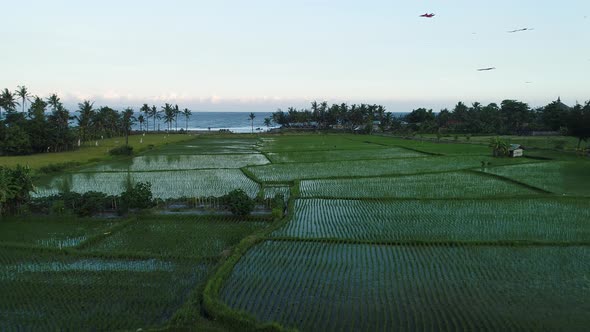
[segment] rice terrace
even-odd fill
[[[56,331],[339,332],[476,332],[481,331],[586,332],[590,330],[590,23],[590,0],[318,1],[235,0],[219,1],[72,1],[2,1],[0,65],[0,332]]]
[[[492,158],[489,146],[475,143],[443,143],[378,135],[310,133],[249,135],[177,135],[174,142],[160,144],[133,157],[99,161],[42,176],[36,182],[36,200],[66,190],[82,194],[91,190],[114,196],[123,192],[126,182],[150,181],[158,206],[148,212],[116,218],[51,214],[47,217],[7,217],[0,224],[0,330],[134,330],[141,329],[249,330],[356,331],[554,330],[583,331],[590,325],[590,193],[587,158],[573,158],[563,152],[563,159]],[[274,196],[287,203],[279,215],[262,212],[240,217],[215,211],[216,198],[238,188],[269,207]],[[574,182],[563,168],[582,169]]]

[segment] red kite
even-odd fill
[[[486,68],[482,68],[476,70],[478,71],[485,71],[494,70],[497,68],[493,67],[488,67]]]
[[[429,18],[431,18],[435,16],[435,14],[433,13],[427,13],[420,15],[420,17]]]

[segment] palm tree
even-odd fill
[[[82,140],[85,141],[86,139],[87,130],[91,123],[91,121],[94,117],[93,103],[86,100],[82,103],[78,103],[79,111],[80,115],[75,117],[78,121],[78,125],[80,130],[80,135]]]
[[[15,111],[16,107],[18,104],[15,100],[13,95],[9,90],[5,88],[0,95],[1,104],[1,108],[2,108],[8,112],[9,111]],[[1,109],[0,111],[0,119],[1,117]]]
[[[268,117],[264,119],[264,125],[268,128],[270,127],[272,123],[272,119],[269,117]]]
[[[156,119],[160,119],[157,109],[155,105],[153,105],[150,110],[149,113],[150,116],[153,117],[153,131],[156,131]]]
[[[126,142],[126,146],[128,146],[128,137],[131,130],[131,128],[133,124],[136,119],[133,115],[133,109],[128,107],[124,111],[122,115],[122,125],[125,135]]]
[[[26,101],[29,100],[30,95],[26,87],[24,85],[22,86],[18,86],[17,90],[15,92],[17,96],[21,98],[22,102],[21,104],[23,114],[25,111],[25,109]]]
[[[144,105],[140,108],[140,112],[144,113],[145,117],[145,119],[143,116],[139,116],[146,122],[146,131],[149,131],[149,125],[148,127],[149,121],[149,119],[151,115],[151,111],[150,107],[146,104],[142,104]],[[141,129],[141,125],[143,121],[140,121],[140,131]],[[139,118],[138,119],[139,121]]]
[[[162,107],[162,111],[164,115],[164,121],[167,125],[168,123],[168,132],[170,131],[172,122],[174,121],[175,115],[174,109],[171,104],[165,103],[165,106]]]
[[[143,124],[145,121],[145,119],[143,115],[139,115],[137,119],[140,125],[140,131],[144,130],[143,129]]]
[[[177,131],[177,125],[178,115],[181,113],[179,109],[179,106],[176,104],[174,107],[174,113],[175,127],[175,131]]]
[[[255,117],[256,117],[254,113],[252,111],[249,116],[249,120],[251,121],[252,134],[253,132],[253,122]]]
[[[186,129],[185,129],[188,133],[188,122],[190,115],[191,117],[192,112],[186,108],[185,108],[183,112],[183,114],[185,117],[186,125]]]
[[[61,102],[60,99],[56,94],[52,94],[47,100],[47,102],[53,109],[53,111],[55,111],[61,106]]]

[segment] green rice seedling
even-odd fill
[[[42,217],[13,217],[0,221],[0,243],[14,243],[53,248],[68,248],[77,246],[93,236],[107,231],[119,222],[111,220],[85,219],[80,219],[70,216],[46,216]]]
[[[308,151],[271,152],[267,154],[273,163],[309,162],[320,162],[344,160],[382,159],[421,157],[427,156],[426,154],[402,148],[392,147],[394,148],[381,148],[377,149],[373,148],[367,149],[345,150]]]
[[[125,190],[127,183],[147,182],[151,183],[154,198],[198,197],[221,196],[234,189],[242,189],[251,197],[255,197],[259,190],[259,185],[247,177],[238,169],[215,169],[211,170],[164,171],[152,172],[110,172],[88,173],[75,173],[59,175],[39,182],[34,196],[41,197],[52,195],[67,190],[82,193],[89,191],[97,191],[112,195],[118,195]]]
[[[376,243],[387,243],[401,241],[425,241],[500,242],[522,241],[543,242],[587,242],[590,238],[590,207],[585,199],[506,199],[484,200],[403,200],[381,201],[310,199],[298,199],[295,204],[295,211],[292,219],[287,225],[272,234],[278,237],[292,237],[304,239],[338,239],[355,240]]]
[[[584,161],[572,161],[570,162],[549,162],[534,165],[530,164],[505,166],[487,169],[486,172],[498,175],[558,194],[571,195],[590,195],[590,162]]]
[[[230,217],[208,217],[202,216],[172,215],[170,216],[153,216],[136,221],[122,230],[104,238],[100,241],[84,248],[88,251],[105,252],[123,252],[136,253],[155,256],[178,257],[211,257],[220,255],[223,251],[238,243],[242,238],[259,229],[266,227],[266,222],[246,221]]]
[[[347,179],[330,179],[304,180],[300,182],[300,191],[301,197],[347,198],[379,198],[383,197],[400,198],[419,198],[423,199],[442,198],[472,198],[532,195],[538,194],[538,192],[521,185],[489,176],[479,175],[472,172],[452,172],[448,173],[426,174],[402,176]]]
[[[344,177],[359,177],[391,175],[415,174],[429,172],[438,172],[460,170],[480,167],[482,161],[491,163],[495,166],[505,164],[523,163],[531,161],[521,158],[497,158],[477,156],[447,156],[443,157],[412,158],[398,159],[340,161],[317,163],[297,163],[275,164],[260,166],[251,166],[246,169],[263,182],[286,182],[301,179],[314,179]]]
[[[144,153],[147,155],[186,155],[209,154],[239,154],[258,153],[255,149],[258,142],[255,138],[198,138],[192,140],[171,144],[168,145],[160,149],[155,149]]]
[[[293,151],[336,150],[367,149],[375,149],[384,148],[381,145],[363,141],[353,140],[357,135],[345,134],[332,135],[328,134],[307,134],[303,135],[290,135],[269,137],[261,139],[262,144],[259,148],[259,150],[267,152]],[[369,137],[363,134],[362,138]]]
[[[98,165],[81,169],[80,172],[93,172],[118,171],[116,172],[129,171],[135,172],[148,171],[177,170],[237,168],[254,165],[262,165],[270,163],[264,155],[252,153],[250,154],[236,154],[232,155],[228,154],[206,155],[151,155],[136,157],[129,160],[115,161],[102,163]]]
[[[368,331],[381,330],[563,330],[583,330],[590,322],[590,305],[586,299],[590,296],[587,275],[590,270],[590,249],[585,246],[561,247],[459,246],[424,245],[404,245],[396,246],[276,241],[267,241],[253,248],[237,263],[221,292],[221,299],[235,310],[246,311],[261,321],[277,321],[284,326],[307,330],[335,331],[350,330]]]
[[[0,248],[0,318],[0,330],[5,331],[30,330],[131,330],[163,327],[181,305],[186,301],[191,290],[203,281],[212,265],[208,263],[193,261],[178,262],[169,260],[149,259],[119,259],[88,257],[22,249]]]

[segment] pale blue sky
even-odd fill
[[[0,20],[0,89],[25,84],[32,92],[44,96],[56,91],[67,102],[72,104],[84,98],[115,106],[172,102],[197,110],[250,110],[271,111],[277,107],[304,106],[314,99],[336,102],[384,103],[390,111],[404,111],[423,106],[438,108],[450,107],[457,101],[497,102],[507,98],[523,100],[534,106],[543,105],[560,95],[567,104],[590,99],[590,15],[590,0],[546,1],[542,0],[350,1],[282,1],[278,0],[216,1],[10,1],[0,0],[2,14]],[[506,31],[526,27],[535,29],[511,34]],[[436,13],[433,19],[419,18],[425,12]],[[479,67],[496,67],[496,71],[478,72]]]

